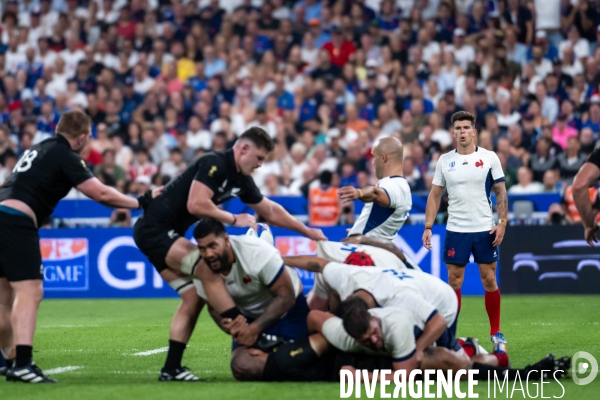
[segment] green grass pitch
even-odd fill
[[[230,338],[218,329],[204,310],[184,357],[184,363],[195,373],[209,381],[201,383],[165,383],[157,381],[158,372],[166,356],[164,352],[143,356],[136,353],[162,348],[167,345],[170,320],[178,300],[46,300],[41,306],[34,350],[35,361],[45,370],[67,367],[83,367],[52,375],[60,382],[56,385],[26,385],[0,381],[0,400],[42,399],[46,400],[111,399],[207,399],[211,400],[226,399],[300,399],[304,400],[337,399],[340,395],[339,383],[242,383],[234,381],[229,369]],[[578,351],[586,351],[600,360],[600,296],[504,296],[502,300],[502,329],[508,340],[509,353],[513,366],[521,367],[542,357],[550,351],[558,355],[572,355]],[[468,297],[463,299],[463,307],[459,321],[459,336],[476,336],[489,351],[488,323],[482,297]],[[588,386],[576,386],[570,378],[563,381],[565,395],[561,398],[579,400],[600,399],[600,375]],[[562,396],[562,388],[554,382],[544,385],[544,397]],[[487,383],[481,383],[477,389],[481,398],[488,398]],[[524,399],[522,392],[514,391],[511,398]],[[498,393],[496,398],[507,398],[507,390],[503,394]],[[530,395],[535,395],[535,387],[530,385]],[[363,387],[362,398],[366,398]]]

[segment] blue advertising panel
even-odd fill
[[[43,257],[45,298],[137,298],[176,297],[177,295],[163,280],[146,258],[137,248],[133,239],[131,228],[83,228],[79,229],[40,229],[40,246]],[[432,241],[433,248],[430,252],[421,245],[422,226],[404,226],[395,243],[413,260],[419,264],[423,270],[447,281],[447,273],[442,258],[442,251],[445,234],[444,226],[434,226]],[[316,249],[315,243],[291,231],[277,228],[272,228],[277,247],[283,255],[315,254]],[[464,295],[482,295],[483,291],[476,266],[468,265],[463,291]],[[323,228],[326,235],[330,240],[337,241],[346,236],[346,227]],[[299,275],[304,285],[305,293],[313,286],[314,274],[304,271],[299,271]],[[229,228],[229,234],[244,234],[247,229],[241,228]],[[191,230],[187,236],[191,236]]]

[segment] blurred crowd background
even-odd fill
[[[308,196],[311,187],[363,186],[377,182],[370,165],[370,148],[377,138],[396,135],[404,145],[404,173],[414,193],[428,193],[438,157],[455,146],[449,120],[454,111],[465,110],[477,116],[478,146],[497,152],[506,174],[509,194],[556,192],[563,194],[566,203],[554,209],[569,223],[578,219],[570,197],[570,182],[593,149],[600,145],[600,0],[309,0],[295,1],[275,0],[101,0],[3,0],[1,5],[0,58],[0,184],[9,177],[19,155],[34,144],[51,136],[62,113],[76,109],[86,112],[94,122],[93,139],[82,155],[98,178],[126,193],[141,194],[151,186],[164,184],[181,172],[198,155],[231,147],[238,135],[251,126],[262,126],[276,142],[275,150],[253,177],[264,195]]]

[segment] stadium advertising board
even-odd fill
[[[522,293],[526,294],[563,293],[581,294],[588,293],[600,293],[600,253],[597,248],[591,248],[583,239],[583,228],[579,225],[568,226],[512,226],[508,227],[501,251],[501,285],[503,293]],[[526,240],[533,237],[536,240]]]
[[[138,298],[175,297],[176,293],[164,283],[160,276],[135,245],[130,228],[87,228],[83,229],[40,229],[40,244],[43,258],[45,298]],[[401,232],[402,236],[397,238],[396,243],[409,257],[420,265],[423,270],[447,280],[447,274],[442,261],[441,252],[445,233],[443,227],[434,227],[432,242],[435,248],[428,252],[421,244],[422,227],[414,226],[404,226]],[[277,247],[285,255],[316,254],[316,244],[294,232],[273,227]],[[468,271],[463,289],[464,294],[478,295],[483,293],[477,269],[473,265]],[[325,234],[332,240],[337,241],[346,236],[346,227],[324,228]],[[306,293],[313,286],[314,274],[304,271],[298,271]],[[231,228],[229,234],[244,234],[247,229]],[[187,237],[192,237],[189,230]]]

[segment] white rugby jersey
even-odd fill
[[[493,184],[506,180],[499,159],[495,153],[476,146],[476,151],[467,155],[461,155],[455,150],[442,155],[437,162],[434,178],[432,184],[447,188],[449,199],[447,231],[455,232],[480,232],[492,230],[495,224],[493,217],[492,204],[490,196]]]
[[[412,200],[410,187],[404,177],[399,176],[383,177],[376,185],[385,191],[390,199],[390,203],[389,207],[384,207],[374,202],[366,203],[363,208],[360,215],[349,232],[349,236],[361,234],[383,238],[389,240],[393,240],[401,228],[408,217],[412,206]]]
[[[278,249],[255,236],[241,235],[243,236],[228,236],[235,255],[235,259],[230,272],[227,276],[223,276],[227,290],[242,313],[251,318],[256,319],[262,314],[273,297],[269,289],[276,280],[280,277],[284,270],[288,271],[296,296],[302,292],[301,283],[296,271],[292,268],[285,266]],[[198,295],[206,301],[206,296],[200,280],[194,279]]]
[[[387,250],[369,245],[342,243],[343,242],[325,241],[317,241],[317,256],[325,259],[329,261],[343,263],[352,252],[363,252],[370,256],[377,267],[384,268],[402,269],[407,267],[396,255]]]
[[[409,311],[408,309],[395,307],[386,307],[382,308],[370,309],[369,313],[380,320],[383,338],[383,349],[376,352],[361,345],[344,330],[342,318],[336,317],[330,318],[322,325],[322,333],[330,344],[342,351],[347,352],[361,352],[388,355],[392,357],[394,362],[401,362],[411,358],[415,354],[416,348],[416,334],[422,332],[427,322],[432,315],[425,313],[420,310]]]
[[[370,293],[380,307],[402,307],[411,310],[420,310],[429,315],[436,310],[446,319],[448,328],[455,322],[458,310],[458,302],[455,294],[451,287],[440,279],[424,272],[406,269],[399,270],[352,266],[346,264],[331,262],[325,266],[319,280],[315,279],[314,294],[320,298],[327,299],[330,292],[335,292],[340,298],[342,302],[355,292],[362,289]]]

